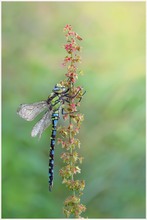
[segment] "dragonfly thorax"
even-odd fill
[[[51,107],[53,111],[59,110],[59,109],[61,105],[60,95],[56,95],[56,96],[52,98],[51,103]]]

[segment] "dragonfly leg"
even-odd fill
[[[67,90],[62,92],[62,94],[66,94],[69,90],[69,88],[67,88]]]
[[[64,108],[62,108],[61,113],[62,111],[62,115],[64,115],[74,113],[78,112],[79,111],[66,112],[65,113]]]
[[[80,103],[83,97],[83,95],[87,92],[85,91],[79,99],[80,100],[76,103],[76,107],[78,103]],[[63,100],[67,102],[70,103],[70,101],[66,99]],[[71,97],[70,96],[67,98],[74,98],[75,96],[75,95]],[[78,94],[77,92],[76,96]]]
[[[72,99],[76,97],[80,91],[82,89],[79,89],[77,93],[75,95],[71,96],[69,94],[65,94],[64,97],[66,97]]]
[[[75,95],[71,96],[67,94],[63,96],[71,99],[72,99],[76,97],[80,91],[82,89],[78,90],[78,91]],[[79,99],[78,103],[79,102],[81,101],[83,96],[86,92],[86,90]],[[66,100],[65,100],[65,101],[69,102]]]
[[[86,92],[85,90],[84,92],[80,98],[78,102],[78,103],[81,102],[81,101],[83,97]]]

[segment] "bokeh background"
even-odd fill
[[[79,77],[77,85],[82,85],[87,92],[82,101],[80,110],[85,116],[79,137],[82,142],[80,152],[84,157],[84,161],[81,167],[82,173],[76,178],[85,179],[86,185],[81,202],[86,205],[87,210],[82,217],[95,218],[145,218],[145,212],[145,2],[46,2],[2,2],[2,9],[2,218],[63,218],[62,208],[64,200],[69,194],[65,186],[61,184],[61,178],[58,173],[63,164],[60,158],[62,150],[60,145],[56,146],[55,163],[55,175],[53,193],[48,193],[48,156],[50,137],[50,129],[44,133],[40,141],[31,138],[30,133],[35,122],[27,122],[18,117],[16,110],[20,103],[30,103],[46,99],[50,93],[55,83],[64,78],[66,70],[60,66],[66,53],[62,46],[65,42],[63,27],[67,24],[71,24],[76,32],[82,36],[82,62],[80,67],[86,75]],[[59,124],[65,123],[61,118]]]

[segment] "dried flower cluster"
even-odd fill
[[[64,120],[70,121],[67,127],[63,126],[58,128],[61,138],[59,138],[57,142],[61,144],[64,151],[61,156],[62,161],[66,165],[60,170],[60,174],[63,180],[63,182],[70,191],[72,191],[72,195],[67,198],[64,203],[64,214],[68,217],[73,217],[80,218],[81,213],[85,211],[86,209],[84,205],[80,203],[80,197],[82,194],[83,189],[84,191],[85,184],[84,180],[75,180],[74,176],[82,171],[77,164],[82,163],[83,157],[81,157],[77,151],[78,148],[80,148],[80,140],[75,137],[79,132],[81,124],[84,118],[82,114],[79,113],[77,109],[80,105],[80,102],[82,98],[84,93],[83,88],[74,86],[78,78],[78,74],[82,73],[78,69],[77,65],[81,60],[79,53],[81,49],[77,41],[81,41],[82,39],[77,33],[73,31],[71,25],[66,25],[64,29],[66,40],[67,42],[64,47],[67,53],[67,57],[66,55],[64,59],[63,64],[67,69],[66,78],[64,81],[60,82],[69,89],[69,95],[67,104],[65,104],[64,109],[66,113],[64,115]]]

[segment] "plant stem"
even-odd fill
[[[69,125],[69,142],[70,144],[71,142],[71,129]],[[73,87],[71,80],[70,82],[70,89],[69,87],[70,91],[69,89],[69,94],[73,93],[71,91],[72,85]],[[69,115],[69,124],[70,126],[72,122],[72,121],[70,113]],[[73,151],[72,146],[70,149],[70,153],[72,156]],[[73,182],[74,180],[74,174],[72,174],[71,179]],[[72,161],[72,159],[70,162],[71,168],[73,164]],[[75,190],[73,190],[73,196],[75,196]],[[71,98],[70,101],[69,106],[71,103]],[[71,56],[72,58],[72,53]],[[72,61],[71,64],[72,66]]]
[[[63,140],[59,138],[59,141],[66,152],[61,155],[61,157],[66,165],[60,170],[60,174],[63,178],[63,182],[66,186],[70,190],[72,195],[68,196],[64,203],[64,213],[67,218],[72,217],[81,218],[80,214],[86,210],[86,207],[80,203],[80,197],[85,186],[85,180],[74,180],[74,175],[80,173],[80,169],[77,163],[82,163],[82,156],[81,158],[75,149],[80,146],[80,141],[74,137],[79,133],[80,126],[83,119],[82,114],[76,114],[78,104],[81,100],[83,96],[83,88],[79,86],[77,88],[75,84],[78,78],[77,68],[78,69],[77,65],[80,61],[79,53],[81,48],[77,42],[77,40],[83,40],[77,33],[73,31],[71,25],[66,25],[64,29],[65,35],[68,42],[64,45],[65,51],[66,49],[67,54],[64,59],[63,66],[67,66],[67,73],[64,75],[67,77],[63,83],[64,86],[67,87],[69,93],[67,95],[67,103],[65,104],[65,108],[68,114],[63,118],[68,121],[69,125],[66,127],[61,127],[60,132],[63,136]]]

